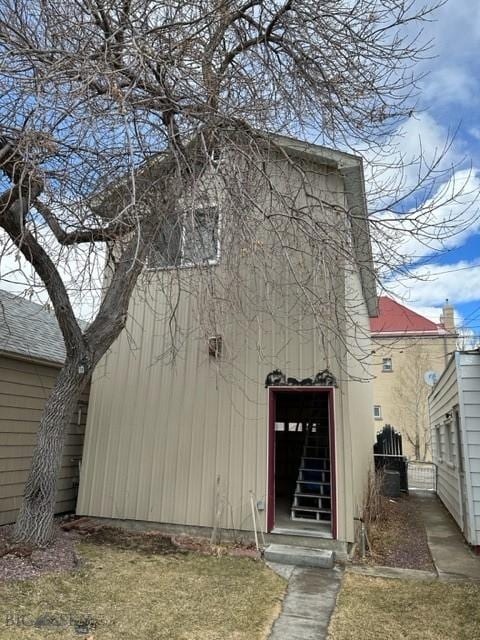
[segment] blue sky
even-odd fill
[[[474,0],[451,0],[436,13],[436,20],[426,25],[425,36],[433,39],[430,59],[423,62],[418,70],[428,72],[428,76],[421,81],[418,111],[405,126],[406,132],[404,143],[407,153],[416,147],[420,139],[427,154],[438,153],[448,135],[458,129],[453,145],[447,159],[455,166],[454,173],[458,184],[461,179],[467,179],[469,195],[465,195],[464,204],[477,198],[480,187],[480,66],[478,62],[480,47],[480,4]],[[428,275],[427,281],[404,280],[394,288],[405,303],[437,321],[440,309],[446,297],[454,304],[460,317],[475,333],[480,334],[480,225],[478,220],[472,220],[478,205],[474,204],[464,216],[472,223],[456,238],[452,238],[447,251],[427,253],[429,267],[420,270],[421,276]],[[448,215],[444,210],[440,217]]]

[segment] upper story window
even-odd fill
[[[165,220],[155,239],[148,261],[150,268],[169,268],[183,266],[192,266],[214,264],[218,262],[220,250],[220,241],[219,232],[220,218],[218,208],[213,206],[199,207],[193,210],[186,211],[182,214]]]
[[[382,371],[385,372],[391,372],[393,371],[392,358],[388,357],[389,358],[383,358],[382,361]]]
[[[377,420],[381,420],[382,418],[382,414],[381,407],[380,405],[376,405],[373,407],[373,411],[374,419]]]

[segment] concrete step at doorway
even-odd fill
[[[330,569],[334,566],[335,560],[335,552],[332,550],[311,548],[307,547],[300,547],[278,544],[270,544],[265,550],[264,556],[267,561],[284,564],[307,567],[313,567]]]

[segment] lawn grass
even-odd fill
[[[77,548],[84,563],[79,570],[68,574],[46,576],[29,581],[0,583],[0,640],[67,639],[87,638],[98,640],[125,640],[142,638],[156,640],[259,640],[265,638],[272,621],[277,614],[286,586],[285,581],[267,568],[263,563],[243,558],[203,556],[199,554],[147,555],[135,551],[84,543]],[[88,629],[88,620],[95,620],[97,627]],[[56,628],[54,617],[61,626]]]
[[[357,638],[364,640],[401,640],[472,640],[480,637],[480,585],[469,583],[449,583],[437,581],[422,581],[374,578],[353,574],[346,574],[329,629],[329,640],[350,640]]]

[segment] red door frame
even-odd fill
[[[268,492],[267,515],[267,530],[270,531],[274,528],[275,518],[275,436],[276,398],[279,393],[328,393],[329,438],[330,462],[332,522],[331,527],[332,536],[335,540],[337,536],[337,516],[336,509],[337,505],[336,492],[336,483],[335,430],[334,395],[334,387],[279,386],[277,387],[269,387],[268,393],[269,419],[268,450]]]

